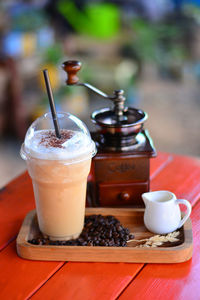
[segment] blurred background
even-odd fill
[[[111,106],[109,102],[98,97],[81,87],[65,87],[65,81],[66,77],[61,67],[63,61],[70,59],[80,60],[83,64],[82,69],[79,74],[81,81],[88,82],[110,94],[116,89],[124,89],[127,100],[127,105],[142,109],[148,113],[149,117],[145,126],[149,131],[157,150],[193,156],[200,156],[200,92],[199,84],[200,80],[200,0],[153,0],[114,0],[106,1],[68,0],[12,1],[7,0],[0,3],[0,153],[0,188],[26,168],[19,154],[19,150],[27,129],[34,119],[48,111],[48,101],[43,83],[42,70],[48,67],[57,109],[67,111],[80,117],[88,126],[90,130],[94,130],[90,120],[90,113],[98,108]]]

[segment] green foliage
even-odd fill
[[[46,25],[47,23],[46,15],[40,10],[32,10],[34,9],[23,12],[15,16],[12,21],[12,27],[14,30],[18,30],[24,32],[36,31]]]
[[[60,0],[58,3],[58,10],[66,19],[74,29],[76,32],[97,38],[106,39],[114,36],[118,33],[119,29],[119,24],[120,14],[118,9],[115,5],[107,3],[89,3],[85,6],[84,11],[78,10],[73,1]]]
[[[62,56],[63,58],[63,53],[62,48],[60,44],[57,43],[52,46],[47,48],[46,48],[43,57],[44,55],[44,62],[47,63],[51,63],[56,65],[60,60]]]
[[[160,61],[160,54],[166,52],[167,55],[182,59],[185,55],[185,50],[183,46],[177,41],[180,39],[182,32],[181,34],[180,28],[171,25],[154,23],[148,23],[141,19],[134,20],[132,25],[133,31],[133,47],[135,51],[139,56],[142,60],[151,61]]]

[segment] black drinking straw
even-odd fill
[[[60,129],[58,121],[57,116],[55,105],[52,91],[49,78],[48,71],[46,68],[44,71],[43,69],[43,73],[45,81],[46,88],[48,96],[51,112],[54,125],[56,136],[57,138],[61,138]]]

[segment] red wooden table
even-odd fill
[[[54,262],[31,261],[18,258],[16,251],[16,237],[25,216],[28,212],[34,208],[34,200],[31,181],[27,173],[23,174],[13,181],[0,191],[0,270],[1,274],[0,279],[0,299],[6,300],[13,299],[68,299],[118,299],[122,300],[127,299],[162,299],[166,300],[181,299],[200,299],[200,160],[188,157],[163,153],[159,153],[158,157],[151,160],[151,190],[167,189],[175,193],[178,198],[184,198],[189,200],[193,207],[191,218],[192,220],[194,244],[193,257],[188,262],[177,264],[145,264],[123,263],[96,263]]]

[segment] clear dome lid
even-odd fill
[[[96,153],[96,147],[94,141],[92,141],[90,134],[85,124],[79,119],[73,115],[68,113],[62,112],[57,113],[57,117],[60,129],[61,138],[57,138],[55,132],[54,126],[51,113],[47,113],[35,120],[29,128],[26,134],[24,143],[21,150],[21,155],[23,159],[27,159],[29,156],[42,159],[54,160],[65,159],[74,162],[81,161],[93,157]]]

